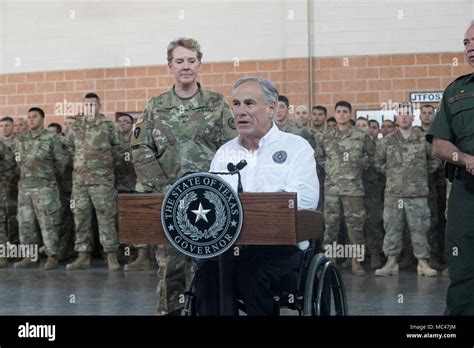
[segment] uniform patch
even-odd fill
[[[287,154],[286,151],[281,150],[274,153],[272,157],[274,162],[280,164],[284,163],[285,162],[287,158]]]
[[[234,118],[229,118],[228,121],[228,126],[232,129],[236,130],[235,122]]]
[[[133,132],[135,139],[138,139],[139,135],[140,135],[141,129],[140,127],[135,127],[134,131]]]

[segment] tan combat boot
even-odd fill
[[[46,270],[50,270],[58,268],[58,262],[56,257],[52,256],[48,256],[46,263],[44,265],[44,269]]]
[[[388,259],[386,264],[381,268],[376,270],[375,273],[376,276],[381,276],[398,275],[399,271],[399,269],[396,256],[388,256]]]
[[[6,258],[0,258],[0,268],[6,268],[8,263]]]
[[[111,271],[119,271],[121,268],[119,263],[118,262],[116,252],[108,252],[107,254],[107,258],[108,270]]]
[[[426,276],[430,277],[437,276],[437,271],[429,266],[427,260],[423,259],[419,259],[418,262],[417,271],[418,275]]]
[[[23,260],[14,263],[14,267],[15,269],[19,269],[30,268],[36,266],[36,262],[34,262],[30,259],[32,258],[24,258]]]
[[[150,262],[148,254],[148,250],[144,248],[139,248],[138,251],[138,255],[137,259],[133,262],[129,264],[125,265],[124,270],[127,271],[140,271],[149,270],[150,266]]]
[[[365,276],[366,274],[365,270],[362,267],[355,257],[354,259],[353,257],[352,262],[352,269],[351,267],[352,274],[359,276]]]
[[[382,262],[379,254],[377,253],[372,253],[371,256],[371,269],[377,269],[381,267],[382,266]]]
[[[66,265],[66,270],[72,270],[89,269],[91,265],[91,258],[90,253],[86,252],[80,252],[78,257],[75,261],[71,263]]]

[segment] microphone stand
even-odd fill
[[[211,174],[220,175],[233,175],[237,174],[238,178],[238,188],[237,192],[240,193],[244,192],[243,191],[243,187],[242,186],[240,170],[236,169],[238,170],[236,170],[229,172],[210,172]]]
[[[235,306],[235,298],[233,290],[233,277],[235,262],[232,251],[229,250],[218,257],[219,281],[219,315],[234,315],[238,313],[238,311]],[[229,172],[215,172],[211,174],[220,175],[231,175],[238,174],[238,193],[243,192],[240,170],[244,167],[239,168],[231,163],[228,164]]]

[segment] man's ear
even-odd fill
[[[269,113],[269,118],[273,118],[277,111],[277,103],[275,101],[271,101],[267,106]]]

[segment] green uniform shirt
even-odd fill
[[[430,144],[426,142],[423,132],[413,128],[410,135],[406,140],[399,130],[386,136],[377,148],[375,159],[375,167],[386,175],[385,195],[389,197],[427,197],[429,192],[428,185],[428,177],[429,173],[433,173],[440,165],[440,161],[432,155]]]
[[[14,155],[11,149],[4,141],[0,140],[0,173],[2,177],[2,181],[10,181],[14,177],[16,164]]]
[[[18,188],[17,186],[20,176],[20,166],[15,165],[15,170],[14,175],[10,176],[4,180],[5,186],[7,192],[11,192],[16,198]],[[14,135],[13,135],[9,138],[2,138],[1,140],[11,148],[13,155],[17,155],[16,154],[18,147],[18,137]]]
[[[116,180],[116,189],[120,192],[135,192],[136,180],[137,179],[134,166],[132,159],[130,145],[125,154],[117,164],[115,172]]]
[[[13,135],[9,138],[1,138],[1,140],[7,144],[11,148],[13,152],[16,152],[17,142],[18,144],[17,137],[18,136]]]
[[[474,74],[468,74],[460,77],[448,86],[444,92],[442,100],[440,104],[440,109],[436,115],[426,137],[431,144],[433,136],[446,140],[457,146],[460,151],[474,155],[474,119],[473,115],[474,103]]]
[[[365,197],[374,197],[379,198],[383,193],[385,189],[385,175],[376,169],[375,165],[371,165],[367,168],[363,170],[363,182]],[[371,140],[373,141],[377,152],[378,147],[380,147],[381,141],[377,138]]]
[[[216,151],[220,146],[237,135],[232,112],[223,95],[216,92],[205,90],[198,84],[199,89],[192,97],[184,99],[176,95],[173,89],[150,100],[141,118],[136,125],[131,139],[132,155],[137,176],[137,191],[149,192],[154,191],[161,192],[166,190],[168,186],[187,172],[207,172]]]
[[[350,126],[346,131],[342,132],[337,129],[327,129],[320,138],[316,145],[316,151],[317,163],[323,166],[326,174],[325,181],[325,195],[331,195],[364,196],[364,190],[362,180],[362,171],[373,164],[373,158],[375,151],[375,146],[369,135],[355,127]]]
[[[26,188],[36,188],[49,185],[52,183],[57,183],[57,178],[63,174],[68,160],[67,154],[59,137],[45,128],[40,131],[35,133],[30,131],[22,135],[18,139],[18,144],[16,158],[21,170],[19,186]]]
[[[468,188],[465,182],[455,179],[453,183],[449,199],[445,253],[448,264],[450,279],[446,300],[447,308],[446,314],[455,315],[474,315],[474,260],[473,256],[474,244],[474,234],[473,230],[474,220],[473,214],[474,208],[474,194]],[[452,143],[462,152],[474,155],[474,74],[470,74],[459,77],[445,89],[439,111],[436,115],[426,137],[427,141],[432,142],[434,137],[446,140]]]
[[[127,152],[128,146],[127,141],[121,130],[116,124],[100,113],[93,122],[88,122],[84,119],[75,121],[71,126],[64,140],[69,151],[73,156],[73,182],[82,185],[104,185],[115,186],[115,181],[114,171],[116,163],[120,162],[122,156]]]

